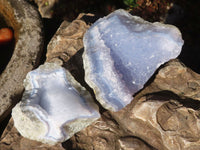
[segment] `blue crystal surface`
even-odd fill
[[[86,82],[94,89],[97,99],[105,108],[113,111],[117,111],[129,104],[132,99],[134,94],[140,90],[160,65],[176,57],[180,54],[183,43],[180,31],[175,26],[158,23],[150,23],[137,16],[132,16],[124,10],[118,10],[105,17],[100,19],[91,26],[84,36],[84,44],[85,50],[83,56],[84,66],[86,75],[85,76]]]
[[[28,73],[26,78],[24,82],[25,90],[22,100],[13,110],[12,114],[15,122],[15,126],[23,136],[28,138],[50,144],[54,144],[58,142],[62,142],[68,139],[77,132],[84,128],[99,118],[101,117],[98,111],[98,106],[94,102],[91,96],[88,91],[77,82],[69,72],[62,67],[56,64],[52,63],[46,63],[38,68]],[[31,133],[37,133],[37,130],[42,131],[35,135]]]

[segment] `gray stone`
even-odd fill
[[[22,94],[23,89],[23,81],[27,73],[31,70],[38,65],[41,54],[43,47],[42,28],[42,24],[38,12],[33,7],[23,0],[0,0],[0,13],[5,19],[8,25],[13,28],[14,32],[15,41],[16,41],[12,56],[5,69],[0,76],[0,121],[11,112],[11,109],[15,103],[19,101]]]

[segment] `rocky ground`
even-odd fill
[[[44,29],[45,33],[45,50],[40,64],[45,61],[52,62],[58,62],[68,69],[80,83],[90,90],[84,80],[84,71],[82,65],[82,58],[83,46],[82,39],[85,32],[98,17],[105,15],[118,8],[127,8],[132,13],[140,16],[150,21],[160,21],[176,25],[181,30],[185,43],[181,54],[178,59],[172,60],[159,68],[158,70],[141,91],[136,95],[134,100],[128,106],[116,113],[110,112],[100,108],[102,117],[91,125],[75,135],[69,140],[63,143],[54,146],[50,146],[23,138],[17,131],[13,125],[13,121],[10,115],[1,123],[1,134],[0,149],[5,150],[25,150],[29,149],[38,150],[70,150],[74,149],[97,150],[114,150],[118,149],[125,150],[152,150],[200,150],[200,58],[199,48],[200,32],[198,23],[200,22],[198,6],[200,2],[183,0],[162,2],[154,0],[137,0],[138,6],[133,8],[128,8],[120,1],[115,2],[111,1],[104,2],[100,1],[87,1],[77,0],[73,1],[57,0],[37,0],[33,1],[29,0],[31,4],[38,8],[43,18]],[[57,41],[58,36],[61,40]]]

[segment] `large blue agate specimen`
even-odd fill
[[[109,15],[96,21],[84,35],[84,44],[85,50],[83,55],[83,59],[85,72],[85,79],[88,85],[92,87],[95,93],[97,100],[101,103],[103,107],[112,111],[117,111],[121,109],[131,102],[134,94],[140,90],[153,74],[160,65],[176,57],[180,54],[182,48],[183,42],[180,31],[175,26],[163,24],[158,22],[152,23],[146,21],[139,17],[130,15],[130,14],[123,10],[117,10]]]
[[[26,78],[24,82],[25,90],[22,101],[15,106],[12,112],[13,117],[15,126],[18,130],[24,137],[53,145],[58,142],[62,142],[68,139],[72,136],[77,132],[84,128],[100,117],[98,110],[98,106],[94,103],[92,98],[88,91],[77,82],[70,73],[63,68],[56,64],[52,63],[46,63],[40,66],[39,68],[28,73]]]

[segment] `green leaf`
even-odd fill
[[[134,8],[140,5],[137,4],[137,0],[123,0],[124,4],[131,8]]]

